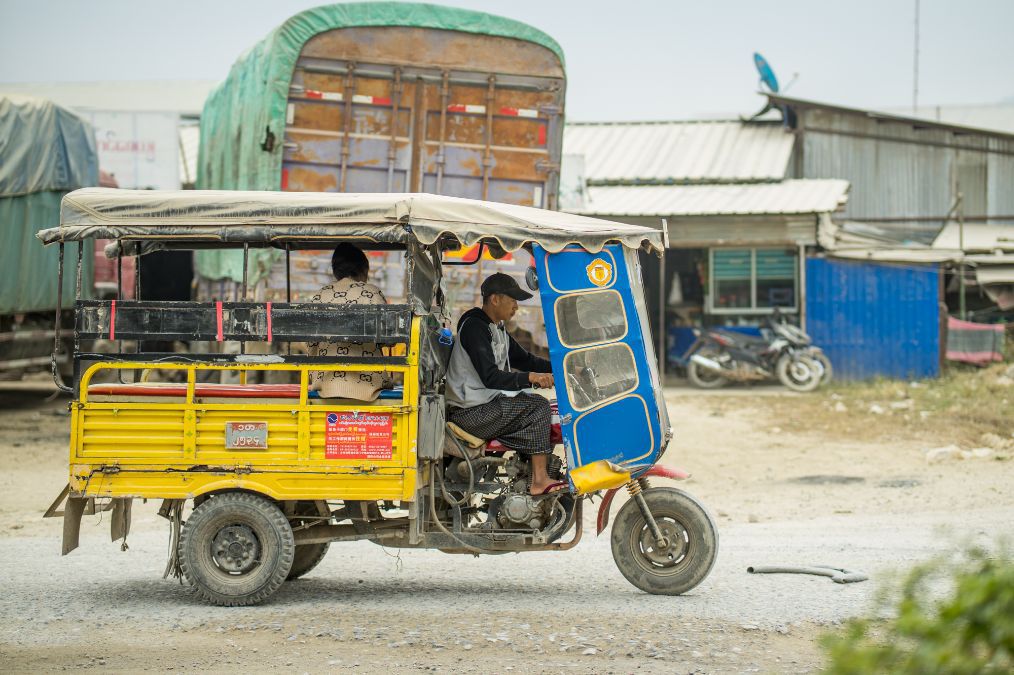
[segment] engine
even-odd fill
[[[530,530],[539,531],[548,528],[554,529],[565,521],[573,504],[573,499],[569,494],[554,498],[533,498],[529,493],[530,473],[530,462],[522,456],[513,453],[508,457],[484,457],[467,460],[455,457],[447,465],[446,472],[449,482],[446,486],[457,499],[464,495],[462,488],[470,482],[474,487],[471,513],[479,520],[481,528],[489,530]],[[547,458],[547,473],[552,480],[561,480],[564,476],[562,460],[553,454]],[[561,504],[561,500],[566,500],[566,506]]]
[[[539,530],[552,521],[557,503],[556,499],[534,499],[529,492],[529,464],[516,455],[505,464],[504,471],[509,481],[508,489],[489,502],[487,523],[494,528],[511,529],[528,529]],[[562,462],[558,456],[550,455],[548,459],[547,472],[552,479],[558,480],[563,477]]]

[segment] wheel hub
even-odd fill
[[[687,545],[683,530],[674,522],[662,520],[658,520],[657,524],[665,540],[665,546],[659,546],[654,536],[649,528],[645,527],[640,536],[640,549],[645,558],[653,564],[661,566],[671,566],[676,564],[685,556]]]
[[[793,379],[800,382],[808,381],[814,374],[807,364],[797,361],[791,364],[789,373]]]
[[[259,561],[261,550],[260,543],[252,529],[245,525],[232,525],[223,528],[217,533],[212,543],[212,556],[217,566],[225,571],[234,574],[242,574],[251,570]]]

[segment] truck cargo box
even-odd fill
[[[225,82],[210,95],[202,116],[198,188],[352,192],[426,192],[554,209],[557,205],[566,79],[561,48],[549,36],[523,23],[478,12],[427,5],[396,3],[324,6],[295,15],[237,61]],[[201,292],[226,298],[228,283],[242,280],[242,259],[236,251],[198,252],[196,264]],[[479,267],[460,267],[450,275],[452,297],[471,304],[479,277],[495,269],[522,275],[529,262],[524,254],[505,261],[485,260]],[[315,291],[330,278],[329,253],[292,252],[292,287],[297,295]],[[284,291],[284,262],[276,251],[251,255],[250,279],[263,297],[278,298]],[[373,274],[392,300],[401,298],[402,266],[397,254],[378,254],[372,261]]]

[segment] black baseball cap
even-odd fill
[[[494,294],[502,294],[519,301],[527,300],[533,297],[532,294],[522,290],[515,279],[509,275],[502,273],[495,273],[484,280],[481,286],[481,294],[484,299]]]

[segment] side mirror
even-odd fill
[[[525,281],[530,290],[537,292],[539,287],[537,271],[535,267],[528,267],[525,274]]]

